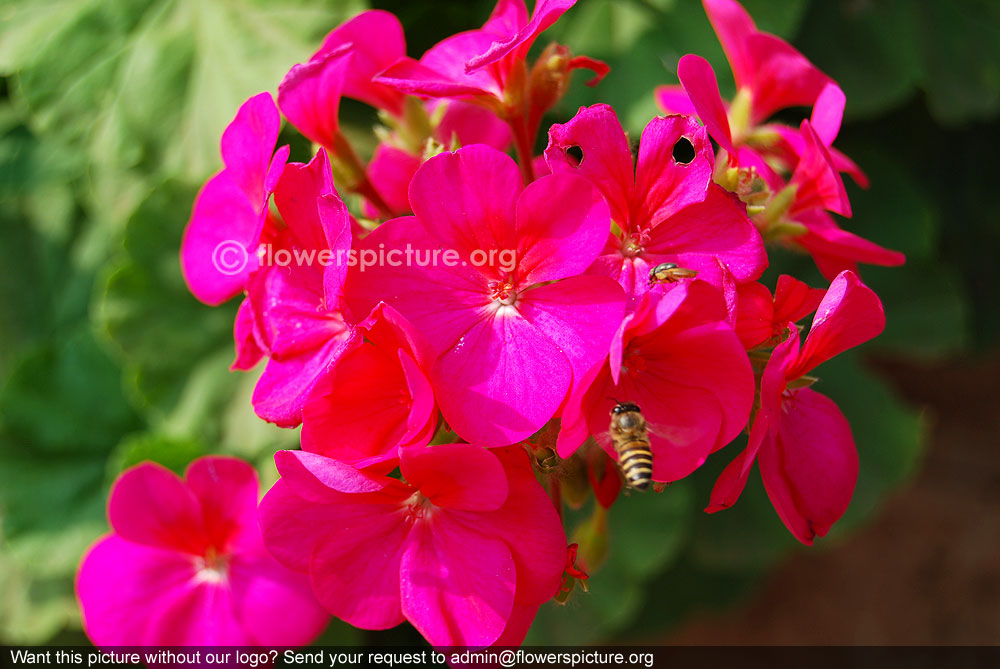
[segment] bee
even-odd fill
[[[649,285],[665,282],[673,283],[685,278],[693,278],[699,273],[695,270],[679,267],[676,263],[665,262],[657,265],[650,270],[649,279]]]
[[[640,491],[646,490],[651,482],[653,462],[647,423],[638,405],[628,402],[618,402],[612,410],[609,433],[618,457],[620,468],[629,486]]]

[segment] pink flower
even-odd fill
[[[529,72],[527,55],[538,36],[575,4],[576,0],[538,0],[530,19],[523,0],[499,0],[493,12],[481,29],[463,32],[445,39],[428,50],[420,59],[402,58],[380,75],[376,81],[413,95],[465,101],[484,107],[510,125],[525,183],[529,183],[535,178],[531,162],[534,140],[543,116],[564,94],[572,72],[577,69],[591,69],[596,75],[587,85],[596,85],[610,70],[605,63],[581,56],[573,57],[565,46],[553,44],[544,50]]]
[[[394,264],[389,262],[350,274],[345,290],[349,306],[361,314],[383,300],[397,309],[423,334],[431,346],[432,361],[429,374],[442,412],[450,427],[465,440],[495,446],[514,443],[534,433],[557,412],[572,382],[607,354],[607,346],[624,312],[621,289],[605,277],[578,276],[594,261],[609,231],[608,208],[598,192],[585,180],[574,175],[549,175],[522,188],[516,165],[508,156],[480,144],[432,158],[416,173],[410,187],[410,202],[416,215],[386,222],[361,241],[362,251],[398,254]],[[417,253],[406,263],[403,251]]]
[[[739,283],[755,280],[768,264],[761,237],[747,217],[744,205],[712,182],[713,154],[705,129],[688,117],[677,116],[654,118],[643,131],[635,170],[625,134],[612,108],[601,104],[580,110],[569,123],[552,125],[546,159],[553,173],[574,173],[586,177],[599,188],[610,206],[612,217],[621,232],[609,236],[605,249],[589,272],[616,278],[632,301],[649,290],[649,271],[659,263],[670,262],[699,272],[698,277],[722,288],[726,271]],[[674,157],[675,147],[694,153],[686,162]]]
[[[224,132],[220,144],[225,167],[205,183],[197,197],[181,244],[181,264],[184,278],[195,297],[208,304],[218,305],[241,292],[249,276],[257,266],[256,250],[267,216],[268,200],[281,174],[288,156],[288,147],[284,146],[274,152],[281,121],[270,93],[261,93],[247,100]]]
[[[803,121],[798,129],[775,123],[758,128],[738,126],[735,130],[730,127],[730,115],[722,102],[712,67],[701,57],[690,54],[682,58],[678,66],[678,73],[693,105],[708,131],[728,153],[729,164],[745,170],[751,169],[766,182],[773,195],[769,204],[755,219],[766,234],[773,234],[787,245],[809,252],[826,278],[830,279],[844,269],[857,270],[857,261],[890,266],[902,264],[905,259],[901,253],[884,248],[841,229],[827,211],[849,217],[853,213],[839,172],[849,172],[860,184],[867,185],[867,178],[849,158],[830,146],[840,129],[845,99],[840,87],[828,81],[817,97],[811,119]],[[785,222],[792,222],[799,234],[775,234]],[[792,173],[787,182],[771,166],[782,166]]]
[[[128,469],[115,482],[108,501],[108,516],[113,532],[97,541],[84,556],[77,575],[76,588],[87,636],[98,646],[151,645],[302,645],[311,642],[324,628],[329,617],[313,597],[307,579],[283,567],[265,550],[257,523],[258,480],[252,466],[230,457],[203,457],[190,464],[184,479],[151,462]]]
[[[674,481],[688,475],[703,463],[709,453],[729,443],[746,425],[754,398],[754,380],[750,362],[734,331],[726,324],[727,308],[717,289],[699,280],[678,284],[662,295],[649,292],[640,302],[636,311],[626,316],[611,345],[608,361],[592,368],[568,400],[562,416],[562,425],[557,444],[559,456],[568,457],[590,435],[594,435],[610,456],[616,457],[608,432],[611,408],[619,401],[638,403],[651,427],[650,439],[653,452],[653,480]]]
[[[721,43],[731,67],[738,91],[737,95],[746,98],[749,125],[756,125],[765,120],[778,110],[796,106],[811,106],[830,79],[807,60],[804,56],[785,41],[773,35],[759,31],[745,9],[736,0],[703,0],[704,8]],[[675,87],[661,87],[657,92],[662,104],[669,110],[686,111],[669,106],[678,93]],[[695,107],[699,106],[686,82],[681,80]]]
[[[761,378],[760,407],[752,427],[747,448],[723,472],[714,486],[708,512],[719,511],[735,503],[743,489],[754,461],[758,461],[765,488],[781,519],[792,534],[803,543],[811,544],[815,536],[824,536],[845,511],[852,495],[858,472],[858,458],[849,424],[833,401],[806,386],[813,378],[794,383],[821,363],[878,335],[885,327],[884,313],[878,297],[851,272],[845,270],[833,281],[819,306],[810,331],[801,350],[795,326],[788,324],[791,335],[774,349]]]
[[[426,345],[411,325],[391,307],[381,302],[364,321],[355,327],[355,335],[330,371],[311,393],[303,410],[302,449],[350,463],[365,462],[395,457],[399,447],[424,446],[430,442],[437,428],[438,412],[431,385],[423,370],[426,363]]]
[[[559,586],[566,554],[566,540],[558,514],[534,476],[526,453],[517,447],[489,450],[466,443],[400,450],[401,480],[355,469],[324,456],[298,451],[280,451],[275,458],[281,477],[261,502],[260,519],[265,542],[274,555],[288,567],[308,574],[316,596],[332,614],[359,628],[384,630],[408,619],[433,646],[485,646],[497,642],[520,644],[537,606],[554,596]]]
[[[505,95],[511,85],[524,85],[525,63],[528,52],[540,33],[547,29],[567,10],[575,4],[576,0],[542,0],[537,3],[530,19],[523,0],[499,0],[493,12],[481,29],[466,31],[447,38],[429,49],[418,61],[410,58],[402,58],[375,80],[410,94],[467,100],[504,113]],[[522,80],[514,83],[514,74],[521,74]]]

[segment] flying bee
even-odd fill
[[[682,279],[695,277],[698,273],[698,271],[679,267],[676,263],[665,262],[657,265],[650,270],[649,279],[649,285],[651,286],[657,283],[662,283],[667,282],[671,283],[676,282]]]
[[[628,402],[618,402],[611,411],[610,436],[617,454],[620,468],[629,486],[641,491],[647,490],[651,482],[653,462],[647,423],[638,405]]]

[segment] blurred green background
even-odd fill
[[[218,136],[245,97],[276,86],[291,64],[305,60],[330,28],[369,5],[392,10],[402,18],[413,57],[448,34],[480,25],[492,2],[284,0],[5,0],[0,5],[0,583],[0,643],[68,642],[82,639],[71,584],[80,554],[105,529],[104,506],[108,485],[123,468],[150,458],[177,470],[202,453],[226,452],[258,463],[265,486],[274,478],[271,453],[297,444],[297,432],[276,429],[255,418],[249,402],[255,375],[229,373],[234,303],[211,310],[188,294],[178,268],[179,241],[199,184],[218,167]],[[918,408],[901,401],[865,360],[883,355],[920,365],[979,356],[994,350],[1000,323],[1000,228],[993,199],[1000,104],[1000,3],[983,0],[920,2],[877,0],[745,0],[759,27],[787,38],[841,84],[848,96],[847,119],[837,144],[868,172],[873,187],[866,192],[848,185],[856,216],[845,227],[908,255],[904,269],[862,268],[863,277],[883,298],[889,323],[883,337],[820,368],[820,390],[835,399],[852,423],[862,463],[857,492],[845,519],[813,551],[824,551],[876,517],[883,502],[920,469],[928,424]],[[702,513],[713,479],[740,445],[734,444],[690,478],[657,495],[632,495],[611,510],[609,561],[590,579],[591,594],[575,594],[567,607],[544,606],[528,641],[562,643],[655,637],[700,609],[725,607],[745,597],[797,545],[775,515],[756,476],[736,508],[710,517]],[[582,104],[610,102],[634,137],[656,111],[652,88],[677,81],[673,71],[680,55],[695,51],[712,61],[726,96],[733,88],[721,50],[697,0],[582,0],[539,43],[557,40],[612,65],[611,74],[594,90],[578,79],[550,121],[565,121]],[[335,621],[323,642],[414,640],[412,630],[360,634]],[[767,283],[782,270],[824,286],[809,260],[775,251]],[[364,106],[345,102],[344,115],[353,137],[366,134],[375,118]]]

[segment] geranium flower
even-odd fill
[[[886,322],[879,298],[851,272],[845,271],[833,281],[818,308],[809,333],[800,349],[796,327],[789,323],[790,336],[774,349],[761,378],[760,391],[760,408],[753,422],[747,448],[722,473],[715,485],[707,511],[711,513],[727,508],[736,502],[745,485],[754,461],[758,462],[767,493],[784,524],[799,541],[810,545],[816,536],[822,537],[843,514],[850,502],[858,472],[857,452],[848,422],[832,400],[806,386],[816,379],[802,378],[821,363],[880,334]]]
[[[361,241],[361,253],[399,254],[395,261],[351,273],[344,291],[348,303],[357,312],[364,312],[383,300],[401,312],[429,341],[434,361],[429,372],[441,410],[449,426],[465,440],[495,446],[511,444],[531,435],[555,414],[573,381],[606,355],[607,347],[624,311],[621,289],[606,277],[578,276],[594,261],[606,238],[610,224],[607,205],[588,181],[574,175],[550,175],[522,188],[515,163],[508,156],[481,144],[433,157],[417,172],[410,187],[410,203],[416,215],[386,222]],[[450,263],[441,251],[454,255]]]
[[[534,179],[531,162],[534,139],[544,112],[562,97],[573,69],[591,69],[596,75],[587,85],[596,85],[609,69],[605,63],[581,56],[573,57],[567,48],[554,45],[544,51],[530,72],[526,61],[528,53],[538,36],[575,4],[576,0],[538,0],[530,19],[523,0],[499,0],[493,12],[481,29],[462,32],[441,41],[430,49],[418,60],[402,58],[376,78],[377,82],[394,87],[408,94],[466,101],[486,108],[508,123],[513,134],[524,179],[527,184]]]
[[[649,290],[649,271],[661,262],[670,262],[699,272],[698,277],[722,288],[726,271],[739,283],[755,280],[767,265],[762,239],[748,218],[743,204],[712,182],[713,154],[705,129],[688,117],[671,116],[652,119],[642,133],[635,171],[626,135],[611,107],[601,104],[582,109],[568,123],[552,125],[545,157],[553,173],[574,173],[585,177],[598,187],[608,202],[619,233],[610,235],[603,252],[589,272],[616,278],[632,301]],[[680,159],[673,154],[678,145],[694,154]]]
[[[281,477],[261,502],[260,521],[265,541],[272,553],[290,568],[308,574],[316,596],[332,614],[359,628],[386,629],[408,620],[434,646],[487,646],[500,640],[507,644],[519,644],[538,605],[553,597],[559,588],[566,552],[566,539],[558,514],[534,476],[526,453],[518,447],[490,450],[469,443],[399,450],[401,480],[355,469],[324,456],[298,451],[281,451],[274,457]]]
[[[189,289],[201,301],[211,305],[217,305],[241,293],[250,274],[259,266],[256,252],[267,214],[269,197],[282,173],[289,151],[286,145],[274,151],[281,123],[278,112],[270,93],[260,93],[245,102],[222,135],[220,146],[225,167],[205,183],[197,197],[181,244],[181,268]]]
[[[809,62],[807,58],[782,39],[758,30],[749,14],[734,0],[703,0],[705,11],[722,45],[736,81],[737,93],[733,114],[734,130],[740,137],[781,109],[797,106],[812,106],[830,78]],[[698,92],[710,92],[698,86],[690,86],[682,77],[683,91],[674,85],[657,88],[657,96],[666,110],[689,113],[684,98],[689,96],[695,108],[701,107]],[[712,73],[712,84],[716,80]]]
[[[557,444],[559,456],[568,457],[592,434],[609,455],[617,457],[608,434],[611,408],[618,402],[628,401],[638,404],[651,427],[650,440],[653,453],[653,480],[673,482],[691,473],[704,462],[709,453],[729,443],[746,425],[754,398],[754,379],[749,359],[731,327],[725,322],[729,312],[718,290],[701,280],[678,284],[664,294],[646,294],[635,311],[626,316],[612,342],[607,361],[592,368],[568,400],[562,415],[562,424]]]
[[[158,464],[144,463],[122,473],[113,485],[108,502],[108,518],[113,531],[99,540],[86,552],[77,575],[76,590],[83,616],[84,631],[96,646],[252,645],[297,646],[309,643],[324,629],[329,617],[310,592],[308,579],[283,567],[264,549],[257,521],[258,480],[252,466],[233,458],[213,456],[198,459],[188,467],[184,480]]]

